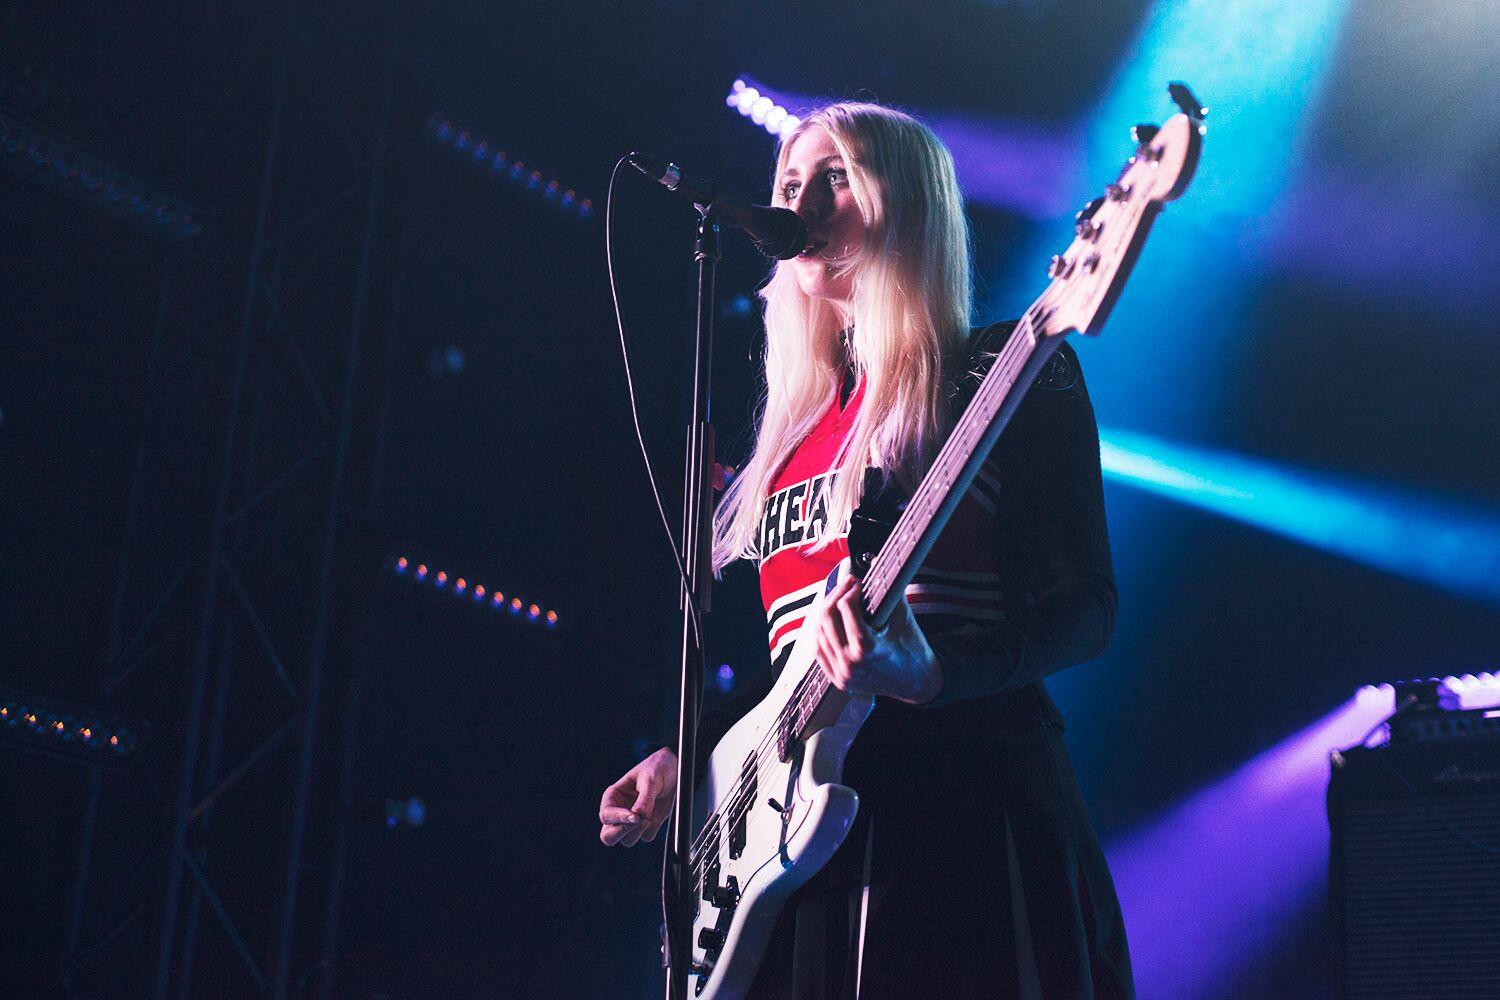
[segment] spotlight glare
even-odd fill
[[[1391,573],[1497,603],[1500,599],[1500,516],[1450,500],[1295,468],[1219,450],[1177,444],[1138,433],[1106,428],[1101,429],[1101,464],[1106,475],[1138,487]]]
[[[748,115],[755,102],[760,99],[760,93],[754,88],[747,87],[738,93],[736,100],[737,107],[742,115]]]
[[[396,569],[398,573],[405,573],[409,564],[407,558],[401,555],[396,562]]]

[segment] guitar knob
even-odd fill
[[[710,896],[709,900],[714,907],[720,909],[731,908],[738,902],[740,895],[736,877],[731,875],[726,879],[726,885],[714,888]]]
[[[706,928],[701,929],[698,939],[699,946],[707,952],[716,953],[722,950],[725,940],[724,933],[713,928]]]
[[[1131,128],[1131,137],[1138,146],[1146,146],[1160,130],[1160,126],[1150,123],[1140,123]]]
[[[1059,255],[1053,255],[1050,260],[1047,271],[1048,275],[1055,278],[1068,276],[1072,270],[1072,262],[1069,258]]]
[[[1105,190],[1108,200],[1116,202],[1127,200],[1132,190],[1130,185],[1123,185],[1116,183],[1112,183],[1107,185]]]

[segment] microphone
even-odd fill
[[[783,260],[795,257],[807,247],[809,238],[805,223],[797,214],[789,209],[755,205],[744,195],[711,182],[684,174],[678,166],[634,151],[626,158],[632,166],[668,189],[691,200],[700,207],[711,206],[723,223],[742,229],[747,233],[758,250],[767,257]]]

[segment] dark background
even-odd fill
[[[1500,451],[1493,447],[1500,351],[1495,322],[1500,124],[1477,92],[1500,64],[1481,5],[1433,4],[1417,24],[1381,5],[1328,4],[1294,69],[1261,62],[1279,7],[1252,3],[1230,28],[1192,3],[936,0],[932,3],[507,5],[293,4],[289,56],[284,6],[8,4],[0,13],[0,108],[205,209],[205,234],[173,243],[17,166],[0,177],[0,682],[29,696],[138,721],[133,760],[99,772],[89,877],[74,896],[92,773],[86,762],[1,748],[8,894],[0,994],[154,996],[168,849],[198,662],[208,662],[206,711],[225,706],[217,769],[199,752],[198,796],[294,719],[188,837],[251,958],[269,975],[277,940],[320,592],[331,598],[291,993],[310,996],[337,888],[339,996],[644,996],[655,993],[655,848],[607,852],[596,841],[597,794],[669,726],[677,629],[673,572],[631,429],[604,264],[602,210],[612,164],[632,148],[657,152],[764,200],[773,141],[723,104],[737,73],[811,98],[874,97],[923,113],[1055,136],[1067,147],[1126,155],[1125,126],[1169,113],[1163,84],[1198,68],[1212,123],[1199,184],[1163,221],[1104,341],[1080,346],[1102,424],[1465,505],[1500,524]],[[1493,669],[1500,632],[1493,596],[1369,566],[1112,480],[1106,485],[1123,605],[1116,641],[1105,657],[1054,682],[1088,802],[1106,844],[1330,710],[1366,682]],[[674,517],[692,312],[691,211],[631,175],[618,188],[616,263],[642,423]],[[728,460],[744,455],[760,341],[750,297],[766,266],[731,235],[721,273],[714,418]],[[972,203],[983,322],[1016,314],[1039,289],[1046,253],[1067,239],[1067,215],[1009,210]],[[432,119],[459,122],[594,199],[587,220],[465,161],[433,138]],[[173,956],[172,995],[256,995],[233,943],[207,906],[199,903],[194,951]],[[716,593],[711,664],[732,663],[741,684],[765,667],[754,577],[739,565]],[[1316,908],[1255,971],[1219,987],[1223,997],[1327,988]],[[558,610],[555,631],[393,578],[381,568],[402,553]],[[230,508],[273,488],[221,536],[266,636],[207,562],[223,470]],[[1116,121],[1109,95],[1163,36],[1186,46],[1144,60],[1165,75]],[[246,294],[261,205],[270,235],[294,230],[258,259],[272,296]],[[424,800],[425,824],[387,828],[386,799]],[[1226,48],[1205,54],[1172,18],[1212,21]],[[328,517],[340,432],[348,432],[335,520]],[[341,842],[347,854],[341,888],[329,875]],[[267,663],[277,648],[294,693]],[[1109,176],[1090,165],[1080,196]]]

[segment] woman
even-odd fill
[[[1062,720],[1041,682],[1044,675],[1099,655],[1112,629],[1116,599],[1104,522],[1096,427],[1076,358],[1065,344],[1036,381],[884,631],[876,633],[862,618],[858,581],[840,583],[819,620],[803,620],[811,595],[847,552],[848,523],[872,467],[897,497],[915,487],[955,420],[965,393],[1014,327],[1004,323],[971,334],[968,235],[950,154],[927,128],[907,115],[875,105],[844,102],[810,113],[783,143],[776,164],[775,201],[805,218],[811,239],[803,255],[778,265],[765,287],[766,391],[754,451],[715,512],[714,568],[740,558],[757,558],[777,671],[796,642],[816,642],[820,666],[838,688],[881,696],[847,760],[844,780],[861,794],[860,820],[835,859],[785,905],[752,997],[950,997],[1109,998],[1134,996],[1123,927],[1114,890],[1061,741]],[[672,805],[676,763],[670,750],[660,750],[606,789],[600,809],[603,842],[628,845],[655,838]]]

